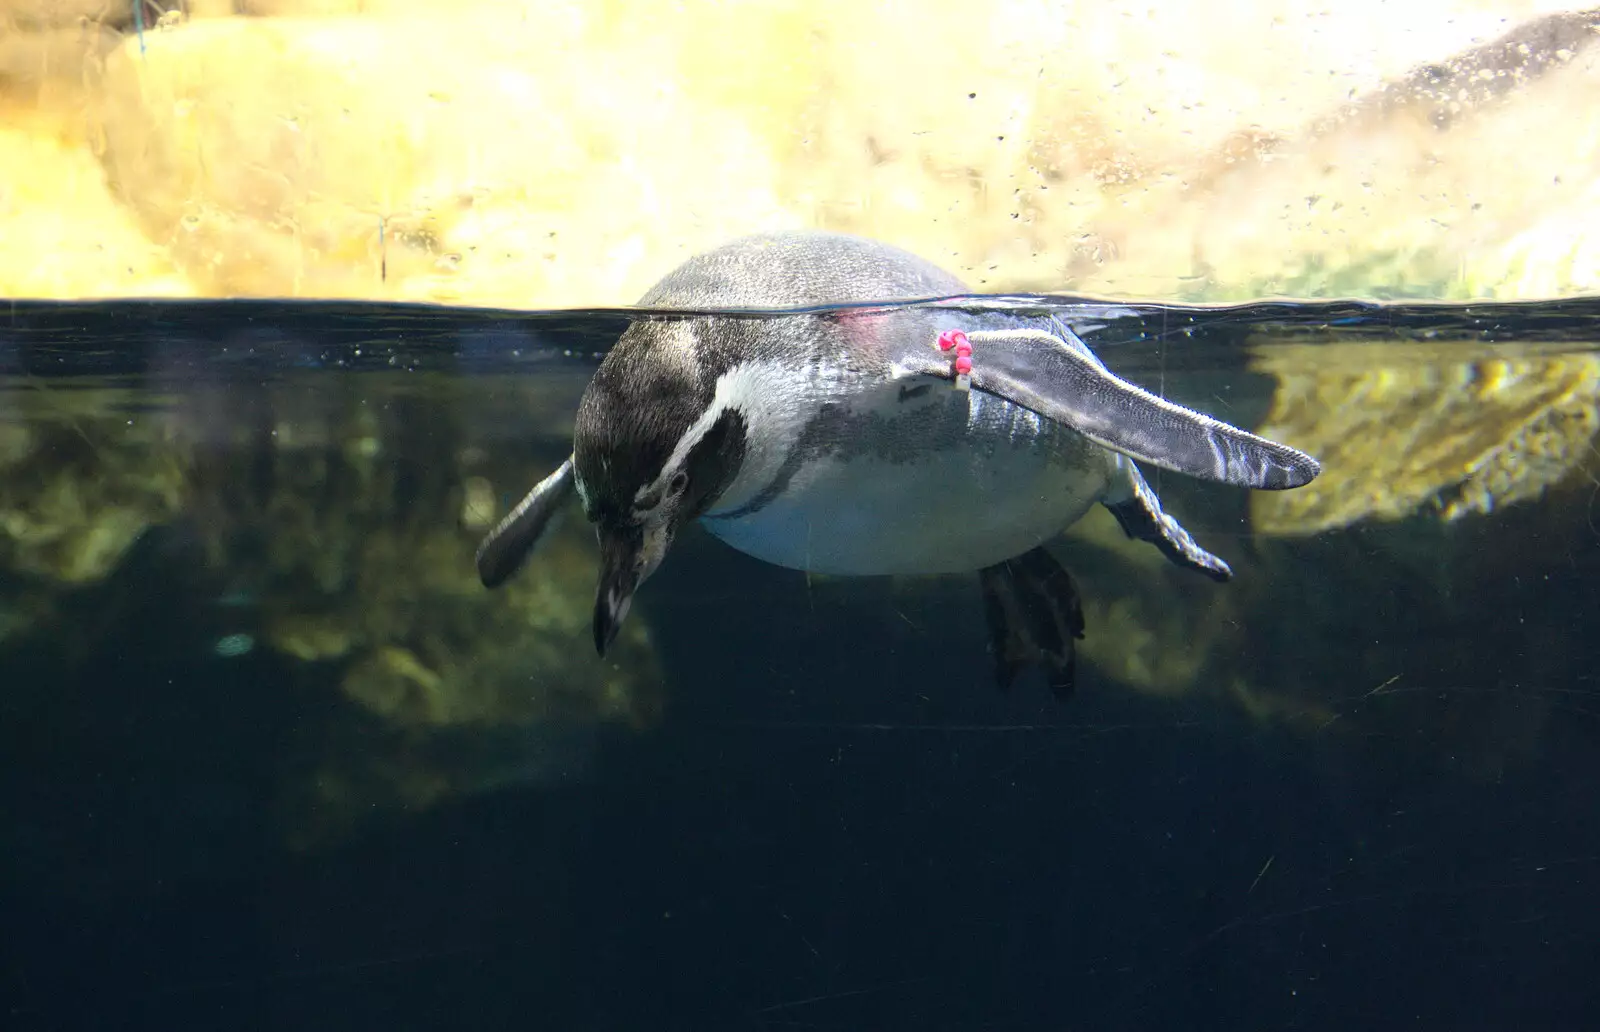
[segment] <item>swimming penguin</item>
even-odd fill
[[[1162,507],[1133,460],[1233,486],[1282,490],[1309,483],[1321,470],[1312,457],[1159,398],[1112,374],[1073,331],[1056,319],[1033,313],[871,305],[779,316],[723,315],[635,321],[608,352],[580,400],[572,454],[487,535],[476,555],[480,580],[493,588],[517,570],[560,507],[576,492],[599,537],[600,571],[593,621],[594,645],[602,655],[614,639],[639,586],[658,568],[680,528],[694,520],[735,549],[786,568],[838,575],[978,573],[998,682],[1007,687],[1023,669],[1039,662],[1057,693],[1070,693],[1083,620],[1073,580],[1044,546],[1098,502],[1111,510],[1128,536],[1150,542],[1174,562],[1221,581],[1232,576],[1227,563],[1204,550]],[[789,308],[946,297],[970,292],[959,279],[911,253],[867,239],[818,231],[744,237],[686,261],[645,294],[640,305],[688,309]]]

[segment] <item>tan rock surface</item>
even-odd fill
[[[7,170],[0,182],[0,284],[12,296],[51,298],[142,296],[187,296],[195,292],[188,279],[172,267],[165,250],[147,237],[127,209],[115,201],[106,186],[103,170],[88,150],[72,141],[0,126],[0,169]]]
[[[83,21],[104,21],[117,15],[127,4],[118,0],[0,0],[0,27],[14,32],[71,26]]]
[[[1415,120],[1416,106],[1389,105],[1376,120],[1329,121],[1349,100],[1566,4],[1477,0],[1297,7],[1263,1],[1223,26],[1206,10],[1170,1],[1141,7],[998,0],[976,17],[970,5],[817,3],[734,5],[694,2],[659,10],[618,3],[476,3],[449,9],[403,0],[257,0],[198,4],[140,41],[124,37],[99,76],[93,52],[77,70],[93,87],[105,165],[118,195],[199,294],[389,297],[539,306],[627,303],[686,254],[750,229],[808,224],[880,235],[957,268],[983,288],[1042,287],[1160,295],[1267,289],[1554,290],[1592,283],[1591,234],[1565,214],[1588,204],[1590,146],[1590,65],[1527,85],[1528,97],[1482,114],[1469,96],[1446,131]],[[67,127],[83,122],[83,106],[58,97],[40,108]],[[1530,170],[1569,169],[1558,186]],[[76,294],[105,291],[91,274]],[[0,290],[42,289],[12,277]]]
[[[1096,221],[1092,232],[1117,258],[1098,267],[1079,261],[1072,279],[1083,292],[1216,299],[1283,294],[1303,296],[1543,297],[1600,291],[1600,173],[1600,114],[1590,100],[1600,88],[1600,54],[1592,31],[1569,33],[1587,44],[1580,50],[1557,48],[1547,69],[1514,64],[1527,55],[1465,55],[1436,82],[1424,76],[1335,111],[1295,138],[1263,141],[1232,162],[1193,179],[1171,178],[1128,196],[1123,204]]]
[[[742,124],[697,114],[668,90],[650,97],[648,65],[573,51],[526,33],[508,34],[460,18],[371,24],[354,19],[199,22],[155,41],[145,62],[124,48],[107,63],[106,168],[117,191],[208,293],[386,297],[514,304],[613,299],[658,270],[642,268],[647,239],[675,239],[699,216],[714,237],[733,235],[759,209],[770,215],[772,170]],[[727,180],[698,182],[694,171],[713,153]],[[727,205],[728,180],[751,184],[735,209]]]

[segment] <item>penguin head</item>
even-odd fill
[[[596,649],[603,655],[617,634],[638,588],[659,566],[681,527],[704,514],[736,477],[744,455],[747,425],[740,411],[716,402],[714,384],[703,371],[647,332],[635,336],[636,324],[607,356],[584,394],[575,422],[573,456],[576,486],[588,520],[595,525],[602,556],[593,623]]]

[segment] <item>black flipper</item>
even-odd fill
[[[1032,328],[971,332],[973,387],[1009,400],[1072,429],[1104,447],[1169,470],[1230,485],[1275,490],[1301,487],[1318,475],[1321,466],[1311,456],[1162,399],[1109,372],[1070,329],[1056,321],[1054,333]]]
[[[1104,503],[1116,518],[1128,537],[1153,543],[1174,564],[1198,571],[1219,582],[1226,582],[1232,578],[1232,570],[1225,561],[1205,550],[1174,518],[1163,511],[1156,495],[1136,468],[1128,463],[1128,497],[1124,499],[1107,499]]]
[[[1073,693],[1075,682],[1075,643],[1084,636],[1084,621],[1080,602],[1070,574],[1041,546],[1022,555],[978,571],[997,679],[1002,690],[1008,689],[1022,671],[1037,663],[1043,666],[1052,691],[1063,701]]]
[[[560,507],[574,492],[574,461],[569,457],[558,469],[536,485],[525,497],[484,539],[477,550],[476,564],[481,581],[486,588],[497,587],[514,574],[535,547]]]

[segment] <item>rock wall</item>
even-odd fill
[[[1365,0],[1337,5],[1259,0],[1216,8],[1167,1],[1136,6],[1021,0],[973,4],[782,0],[761,5],[477,2],[448,6],[404,0],[217,0],[132,4],[4,0],[0,23],[0,295],[42,297],[258,295],[406,299],[533,307],[628,303],[683,256],[750,229],[811,225],[881,236],[959,269],[978,287],[1210,298],[1277,292],[1527,296],[1596,290],[1600,256],[1592,242],[1600,139],[1592,20],[1533,0]]]

